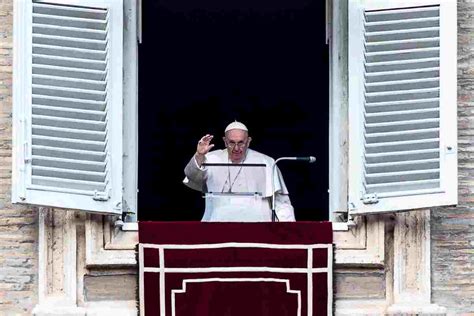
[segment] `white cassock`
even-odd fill
[[[243,164],[265,164],[266,167],[255,168],[251,167],[242,168],[238,166],[232,167],[199,167],[193,156],[185,168],[185,173],[186,177],[183,181],[184,184],[193,189],[203,192],[231,192],[235,193],[242,192],[262,192],[261,205],[257,214],[240,201],[245,201],[237,196],[233,201],[240,204],[241,207],[234,208],[234,213],[230,213],[228,207],[225,211],[222,207],[216,207],[214,203],[210,203],[206,202],[206,208],[202,221],[237,221],[241,222],[266,221],[271,221],[272,175],[272,167],[275,159],[248,148]],[[275,193],[275,210],[279,221],[295,221],[294,211],[290,201],[287,189],[280,171],[276,166],[276,171],[273,177],[273,189]],[[205,163],[229,163],[228,153],[226,149],[209,152],[205,157]]]

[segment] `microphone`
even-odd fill
[[[316,157],[312,156],[307,156],[309,157],[283,157],[279,158],[274,162],[276,163],[281,160],[291,160],[306,161],[310,163],[312,163],[316,162]]]
[[[312,163],[316,162],[316,157],[312,156],[307,156],[309,157],[287,157],[279,158],[279,160],[292,160],[307,161],[308,163]]]
[[[272,222],[278,221],[278,216],[276,215],[275,204],[275,198],[274,179],[274,175],[277,163],[280,161],[285,160],[301,161],[305,161],[309,163],[313,163],[316,162],[316,157],[312,156],[307,156],[309,157],[281,157],[275,160],[274,164],[273,162],[271,177],[272,177],[271,181],[272,187],[272,204],[271,202],[272,210]]]

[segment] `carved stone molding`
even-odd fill
[[[136,315],[136,301],[102,301],[86,302],[83,297],[84,285],[83,278],[87,271],[86,262],[87,253],[92,254],[93,263],[107,269],[119,265],[135,264],[134,250],[136,242],[137,232],[129,232],[130,240],[123,237],[121,232],[112,232],[108,229],[103,229],[103,225],[112,225],[108,220],[98,215],[94,218],[79,211],[72,211],[44,208],[39,208],[39,242],[38,283],[39,302],[33,311],[33,315],[102,315],[106,314],[129,315]],[[90,236],[98,236],[93,238],[89,237],[89,245],[86,241],[88,228]]]
[[[138,232],[125,232],[113,227],[114,219],[108,216],[96,215],[88,214],[85,224],[86,242],[86,264],[88,267],[97,266],[136,266],[135,247],[138,242]]]
[[[430,244],[430,210],[419,210],[409,212],[399,213],[395,214],[395,221],[393,241],[393,292],[391,296],[393,300],[393,304],[386,310],[390,314],[401,314],[405,313],[420,314],[445,314],[447,309],[431,303],[431,272],[430,261],[431,257]]]
[[[68,315],[72,314],[83,315],[82,309],[77,307],[76,303],[77,299],[76,288],[77,283],[76,262],[76,220],[74,211],[55,210],[48,208],[39,208],[39,222],[38,284],[39,302],[33,311],[33,315],[42,315],[61,314]]]
[[[368,265],[383,266],[384,262],[384,244],[385,240],[384,227],[384,215],[370,216],[357,216],[355,219],[356,225],[347,231],[335,231],[333,234],[336,247],[335,256],[335,263],[339,265]]]

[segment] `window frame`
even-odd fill
[[[141,4],[133,0],[124,0],[123,55],[124,61],[134,61],[132,62],[124,62],[123,67],[123,174],[123,198],[125,202],[123,209],[125,215],[123,230],[138,231],[137,215],[138,213],[137,205],[138,183],[138,76],[138,44],[141,40],[140,30],[141,26],[141,22],[140,18],[141,14]]]
[[[346,216],[348,207],[348,137],[349,133],[348,126],[348,74],[347,70],[348,56],[348,45],[347,0],[335,0],[326,2],[328,14],[328,20],[329,38],[328,42],[330,51],[329,56],[330,97],[329,114],[329,220],[333,222],[333,229],[344,230],[348,229],[347,222],[343,219],[339,219],[338,215]]]

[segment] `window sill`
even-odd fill
[[[333,231],[347,231],[349,230],[349,226],[347,222],[334,222],[332,223]]]
[[[138,222],[125,222],[121,228],[122,231],[138,231]]]
[[[357,225],[354,220],[350,220],[346,222],[333,222],[333,231],[347,231],[351,228],[355,227]]]
[[[350,222],[334,222],[332,223],[333,229],[333,231],[348,231],[350,227],[354,227],[354,223]],[[121,228],[122,231],[138,231],[138,222],[125,222]]]

